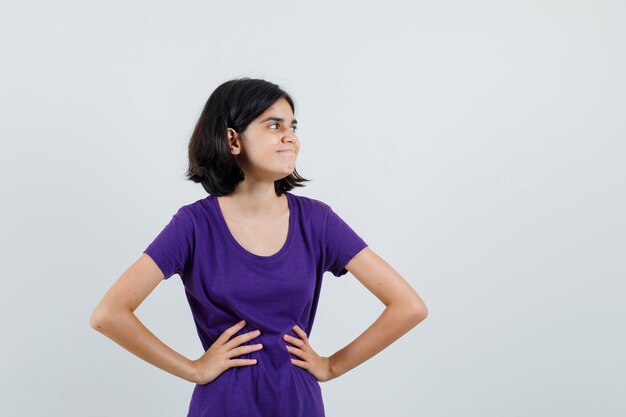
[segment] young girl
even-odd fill
[[[300,150],[293,99],[277,85],[260,79],[241,78],[229,81],[218,87],[208,99],[190,140],[188,179],[202,184],[209,196],[180,208],[135,263],[128,268],[104,296],[91,316],[90,325],[138,357],[172,374],[196,384],[189,405],[187,417],[324,417],[324,407],[319,383],[336,378],[354,368],[384,349],[427,317],[426,305],[404,278],[382,259],[326,203],[289,192],[307,181],[296,172],[295,163]],[[386,306],[379,318],[355,340],[329,357],[320,356],[309,342],[322,284],[322,275],[328,271],[338,277],[349,271]],[[175,275],[180,275],[205,354],[193,361],[166,346],[138,320],[133,312],[161,281]]]

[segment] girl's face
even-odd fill
[[[296,159],[300,149],[300,143],[295,132],[297,128],[297,124],[290,106],[285,99],[281,98],[248,125],[244,132],[238,133],[229,127],[228,132],[230,149],[237,160],[247,179],[251,178],[272,182],[286,177],[294,171]]]

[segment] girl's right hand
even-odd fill
[[[238,336],[229,341],[231,337],[245,326],[246,322],[244,320],[225,330],[199,359],[192,361],[195,367],[199,378],[198,384],[205,384],[211,382],[227,369],[237,366],[244,366],[256,364],[256,359],[230,359],[233,357],[262,349],[262,344],[238,346],[241,344],[259,336],[260,332],[259,330],[252,331]]]

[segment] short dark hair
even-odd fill
[[[216,88],[207,101],[192,134],[188,148],[189,166],[185,175],[188,180],[201,184],[208,193],[215,196],[229,195],[233,192],[237,184],[244,180],[244,174],[228,147],[227,129],[231,128],[238,132],[244,131],[250,123],[281,98],[286,99],[295,115],[294,102],[288,93],[275,84],[262,79],[253,79],[245,77],[227,81]],[[293,174],[274,182],[275,190],[277,196],[296,187],[303,187],[308,179],[301,177],[294,167]]]

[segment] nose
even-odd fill
[[[291,134],[287,134],[283,137],[284,141],[291,143],[295,146],[299,143],[296,134],[293,132],[289,133]]]
[[[290,129],[287,129],[285,132],[285,136],[293,139],[297,139],[296,133]]]

